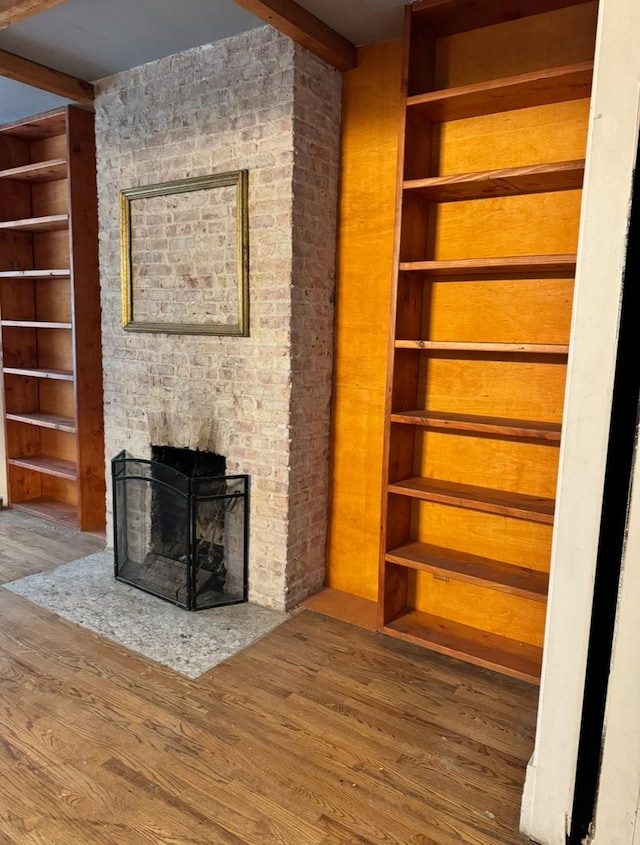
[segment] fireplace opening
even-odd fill
[[[143,460],[130,457],[123,451],[112,460],[115,578],[190,610],[197,610],[247,601],[248,475],[225,475],[226,462],[224,457],[213,453],[165,446],[152,446],[152,460]]]

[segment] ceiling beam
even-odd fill
[[[285,34],[338,69],[344,71],[354,68],[357,64],[357,52],[355,46],[298,4],[292,0],[234,0],[238,5]]]
[[[94,106],[94,89],[91,83],[73,77],[54,69],[47,67],[13,54],[0,50],[0,75],[21,83],[26,84],[84,105]]]
[[[4,29],[25,19],[60,4],[66,0],[0,0],[0,30]]]

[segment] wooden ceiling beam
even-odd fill
[[[62,3],[66,0],[0,0],[0,30],[4,29],[10,26]]]
[[[235,0],[235,3],[288,36],[336,68],[343,71],[353,69],[357,64],[357,52],[354,45],[306,10],[293,0]]]
[[[0,75],[13,80],[60,96],[81,104],[93,106],[94,100],[94,89],[91,83],[73,77],[54,69],[47,67],[13,54],[0,50]]]

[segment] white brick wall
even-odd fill
[[[104,369],[106,461],[123,448],[146,459],[151,443],[209,449],[227,457],[227,470],[251,475],[250,599],[277,609],[290,608],[321,584],[324,576],[333,321],[333,303],[340,105],[340,74],[266,26],[234,38],[164,59],[100,81],[96,103]],[[129,333],[122,330],[118,196],[120,189],[238,169],[249,170],[250,292],[250,338]]]

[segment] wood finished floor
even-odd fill
[[[524,770],[532,749],[537,689],[309,611],[294,616],[262,640],[193,682],[65,621],[8,591],[0,590],[0,781],[0,845],[250,845],[511,845],[527,841],[516,832]]]
[[[15,510],[5,509],[0,511],[0,585],[21,578],[91,554],[104,548],[105,542],[94,535],[71,530]]]

